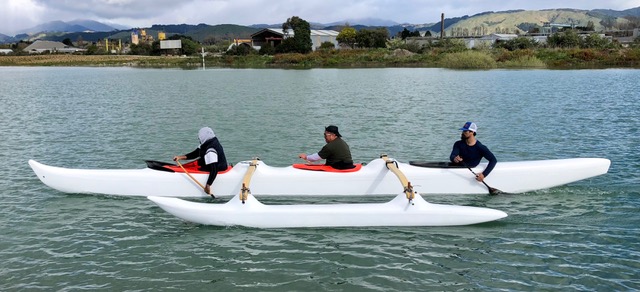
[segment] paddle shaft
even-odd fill
[[[481,182],[487,187],[490,194],[495,194],[503,192],[499,190],[491,187],[483,180]],[[461,161],[463,165],[467,167],[471,172],[473,174],[477,177],[479,175],[471,169],[464,161]]]
[[[179,161],[180,160],[176,160],[177,163],[180,167],[185,173],[186,174],[196,183],[204,190],[205,188],[205,186],[203,185],[190,174],[183,166]]]
[[[469,169],[477,178],[478,174],[473,171],[470,167],[467,167],[467,169]],[[491,189],[492,188],[483,181],[485,180],[481,181],[487,188]]]

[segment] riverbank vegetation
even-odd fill
[[[214,67],[237,68],[358,68],[381,67],[433,67],[459,69],[529,68],[571,69],[588,68],[640,68],[640,48],[599,49],[583,48],[554,48],[509,50],[497,48],[482,50],[467,50],[456,52],[440,51],[436,50],[419,53],[413,53],[405,49],[363,49],[341,50],[320,50],[306,54],[290,53],[271,55],[250,54],[246,55],[222,55],[205,57],[205,67],[210,68]],[[202,67],[202,56],[151,56],[129,55],[82,55],[60,54],[42,54],[23,56],[0,56],[0,66],[122,66],[146,68],[180,68],[193,69]]]

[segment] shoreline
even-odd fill
[[[479,51],[471,50],[462,53],[416,54],[408,56],[395,54],[388,51],[355,51],[339,52],[333,51],[304,54],[286,54],[271,56],[250,55],[246,56],[205,56],[205,68],[242,68],[267,69],[355,68],[438,68],[461,69],[600,69],[623,68],[640,69],[640,48],[605,51],[583,49],[561,50],[530,50],[520,53],[497,51]],[[5,56],[0,55],[0,67],[48,67],[121,67],[144,68],[171,68],[194,69],[202,68],[202,56],[157,56],[135,55],[94,55],[48,54],[47,55]]]

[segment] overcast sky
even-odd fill
[[[69,21],[79,19],[88,19],[134,27],[149,27],[154,24],[231,24],[248,25],[262,23],[272,24],[281,23],[291,16],[297,16],[309,22],[328,23],[353,19],[375,18],[404,23],[420,24],[439,22],[441,12],[448,18],[471,15],[487,11],[500,11],[517,9],[534,10],[559,8],[623,10],[640,6],[640,0],[532,0],[528,1],[510,0],[451,0],[447,1],[425,0],[0,0],[0,33],[13,35],[16,31],[54,20]]]

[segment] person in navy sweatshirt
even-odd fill
[[[466,122],[460,130],[462,131],[460,140],[455,142],[450,156],[450,160],[453,165],[461,165],[467,167],[474,167],[479,164],[483,157],[487,159],[489,162],[487,166],[482,173],[480,173],[476,176],[476,180],[482,182],[491,172],[497,163],[497,160],[493,153],[484,145],[476,139],[477,131],[478,128],[476,124],[472,122]]]

